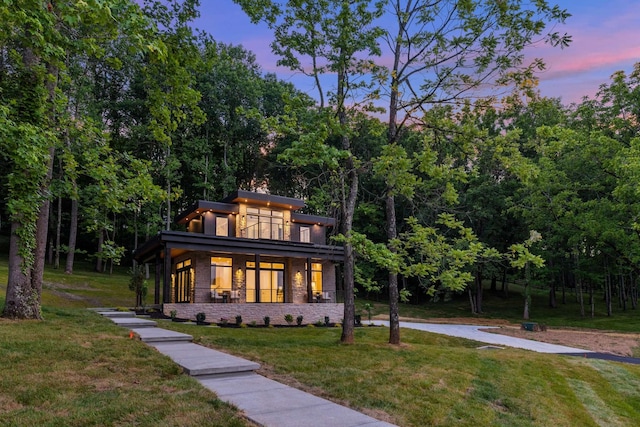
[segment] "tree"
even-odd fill
[[[286,155],[298,164],[311,162],[329,169],[334,179],[334,186],[340,210],[340,230],[345,237],[344,284],[344,322],[341,341],[345,343],[353,343],[353,320],[355,316],[354,290],[355,256],[351,240],[354,213],[357,199],[359,170],[361,166],[352,149],[353,128],[351,124],[354,109],[347,104],[367,82],[357,83],[358,77],[368,73],[372,64],[370,60],[360,59],[358,55],[379,55],[377,41],[380,31],[372,22],[382,14],[382,2],[377,2],[373,5],[364,0],[346,2],[339,0],[316,1],[312,0],[288,1],[284,11],[277,2],[266,1],[256,4],[252,1],[236,0],[255,22],[263,20],[274,30],[273,50],[283,58],[278,62],[295,70],[305,70],[315,81],[319,96],[320,122],[314,122],[315,129],[310,127]],[[320,77],[332,72],[336,82],[329,93],[322,86]]]
[[[542,60],[536,59],[530,64],[524,64],[523,48],[537,41],[548,22],[563,21],[570,15],[556,6],[551,6],[545,1],[539,1],[532,5],[524,5],[519,1],[501,1],[489,0],[477,2],[450,0],[427,2],[417,0],[390,0],[395,29],[385,32],[385,40],[391,51],[393,62],[385,79],[383,93],[389,93],[388,122],[388,141],[390,145],[399,144],[405,124],[421,120],[425,127],[435,128],[423,114],[430,106],[440,104],[454,104],[470,96],[477,96],[486,85],[504,85],[511,82],[523,82],[533,79],[533,72],[544,68]],[[397,237],[396,196],[407,190],[397,185],[393,176],[388,182],[385,191],[388,236],[389,243]],[[389,276],[390,316],[390,344],[400,344],[398,314],[398,275],[391,272]],[[566,46],[571,41],[569,36],[551,32],[545,39],[555,45]]]
[[[161,62],[166,54],[163,43],[155,36],[152,23],[142,14],[138,5],[127,0],[119,0],[74,2],[70,1],[50,2],[29,0],[21,2],[11,2],[0,6],[1,26],[0,47],[3,57],[0,82],[3,99],[0,115],[3,131],[2,145],[10,171],[7,184],[7,208],[11,222],[8,284],[3,317],[41,319],[40,299],[49,214],[49,202],[55,149],[63,138],[64,126],[70,123],[59,120],[66,101],[59,91],[59,82],[67,78],[66,58],[86,51],[96,58],[105,53],[100,43],[122,36],[131,39],[132,52],[148,55]]]

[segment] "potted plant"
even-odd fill
[[[200,312],[196,314],[196,323],[199,325],[209,325],[210,323],[205,321],[206,319],[206,315],[204,312]]]

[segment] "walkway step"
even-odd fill
[[[380,421],[348,408],[336,404],[327,400],[287,386],[254,373],[224,377],[220,376],[205,378],[195,378],[204,386],[213,391],[222,399],[239,407],[249,419],[262,426],[295,427],[319,427],[323,426],[332,427],[388,427],[394,425]]]
[[[154,328],[145,327],[141,328],[132,328],[131,330],[140,337],[141,341],[148,343],[177,342],[190,342],[194,339],[191,335],[159,328]]]
[[[135,318],[136,316],[135,312],[129,311],[98,311],[97,313],[105,317],[113,319],[116,318]]]
[[[116,317],[117,318],[111,318],[112,321],[119,326],[120,326],[132,329],[134,328],[157,327],[157,322],[151,320],[138,318],[128,318],[124,317],[120,318]]]
[[[192,343],[182,342],[171,342],[169,343],[151,343],[152,346],[162,353],[168,356],[181,366],[186,373],[194,377],[210,375],[233,374],[248,372],[252,372],[260,368],[260,364]]]

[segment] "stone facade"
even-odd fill
[[[258,324],[264,324],[264,316],[269,316],[272,325],[287,324],[283,317],[287,314],[291,314],[295,320],[299,314],[303,316],[303,324],[310,324],[324,321],[325,316],[329,316],[330,322],[341,323],[344,315],[344,305],[339,303],[298,304],[286,303],[254,304],[235,304],[231,303],[205,304],[200,303],[188,304],[174,304],[164,303],[162,312],[169,317],[172,310],[176,310],[177,317],[195,320],[196,313],[205,312],[207,321],[217,323],[222,318],[228,319],[229,323],[234,323],[237,315],[242,316],[243,322],[248,323],[254,321]]]

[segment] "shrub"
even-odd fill
[[[271,325],[270,324],[270,317],[268,316],[266,316],[262,319],[264,320],[264,324],[267,326]]]
[[[253,321],[251,321],[249,325],[253,327],[254,327],[258,324],[257,323],[254,319]]]
[[[298,317],[297,315],[296,322],[298,326],[301,326],[303,321],[303,317],[304,316],[300,315]]]
[[[356,314],[355,317],[355,325],[357,326],[361,326],[362,324],[361,320],[361,316],[360,314]]]
[[[226,318],[222,318],[220,319],[221,323],[221,324],[226,325],[227,325],[228,321],[228,319]]]
[[[236,325],[240,326],[242,323],[242,316],[240,315],[238,315],[235,317]]]
[[[195,319],[196,317],[196,322],[200,323],[204,322],[206,318],[206,314],[204,312],[200,312],[196,314]]]
[[[325,316],[324,318],[324,322],[325,326],[329,326],[330,322],[330,320],[329,316]]]
[[[287,324],[291,325],[293,321],[293,316],[290,314],[285,314],[284,319],[287,323]]]
[[[170,312],[170,316],[172,320],[176,318],[177,316],[177,310],[171,310]]]

